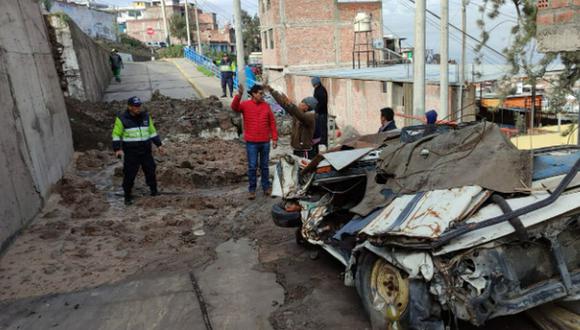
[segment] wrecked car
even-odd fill
[[[273,221],[280,227],[297,227],[297,241],[320,246],[345,265],[345,285],[355,286],[374,328],[385,328],[396,323],[408,329],[445,329],[445,319],[464,320],[478,326],[493,318],[518,313],[548,302],[580,299],[580,147],[567,146],[530,150],[519,150],[504,136],[496,125],[484,122],[461,125],[438,127],[417,126],[385,135],[366,136],[338,151],[319,155],[311,161],[287,155],[276,166],[273,195],[283,198],[272,210]]]

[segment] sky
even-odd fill
[[[414,34],[414,4],[409,0],[383,0],[383,33],[407,38],[402,46],[412,46]],[[516,14],[512,4],[508,3],[500,9],[501,15],[492,21],[486,18],[486,25],[488,29],[495,27],[490,35],[489,46],[501,52],[510,42],[510,30],[514,23]],[[205,11],[217,12],[220,23],[233,21],[232,0],[197,0],[201,9]],[[477,6],[483,3],[483,0],[470,0],[467,10],[467,32],[478,39],[481,33],[476,24],[477,19],[482,18]],[[439,20],[428,14],[426,39],[427,49],[433,49],[434,53],[439,53]],[[459,61],[461,52],[460,33],[450,27],[449,50],[450,58]],[[449,22],[460,28],[461,15],[460,4],[462,0],[449,0]],[[483,50],[483,63],[490,64],[504,64],[504,60],[498,55],[488,50]],[[254,15],[258,9],[258,0],[241,0],[242,9]],[[427,8],[435,13],[440,15],[440,0],[427,0]],[[475,56],[474,47],[476,43],[468,40],[467,62],[471,64]],[[102,3],[121,6],[127,6],[131,0],[96,0]],[[188,0],[192,3],[196,0]]]

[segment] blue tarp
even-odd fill
[[[565,174],[569,172],[571,168],[580,157],[580,152],[576,152],[571,154],[563,155],[538,155],[534,157],[533,172],[533,180],[538,180],[546,178]]]

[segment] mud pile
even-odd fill
[[[205,99],[195,100],[185,100],[168,98],[155,91],[151,100],[143,103],[143,109],[150,113],[162,138],[176,134],[187,134],[200,137],[225,137],[231,139],[238,136],[241,125],[241,119],[239,115],[224,107],[219,99],[215,95]],[[125,101],[99,102],[80,101],[69,98],[66,101],[68,114],[70,119],[75,150],[101,149],[109,148],[111,141],[111,131],[116,115],[124,112],[127,106]]]
[[[71,218],[88,218],[98,216],[100,215],[109,209],[109,204],[107,201],[103,192],[98,190],[93,182],[76,175],[68,174],[63,177],[56,187],[56,191],[62,196],[61,204],[69,207],[72,209]]]
[[[158,157],[158,163],[157,172],[158,180],[162,186],[197,187],[208,187],[238,183],[246,179],[246,160],[245,149],[241,142],[216,139],[202,139],[183,135],[169,136],[165,145],[166,155]]]

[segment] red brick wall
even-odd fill
[[[306,66],[311,66],[315,65],[328,67],[351,62],[352,56],[354,33],[353,21],[358,12],[365,11],[372,16],[373,38],[380,38],[382,33],[382,2],[335,3],[335,0],[282,0],[283,6],[283,16],[280,15],[280,0],[271,0],[271,9],[260,13],[262,32],[274,27],[275,49],[262,48],[265,67]]]
[[[576,51],[580,50],[580,0],[539,0],[537,4],[538,12],[536,20],[537,26],[537,36],[539,49],[542,51]]]

